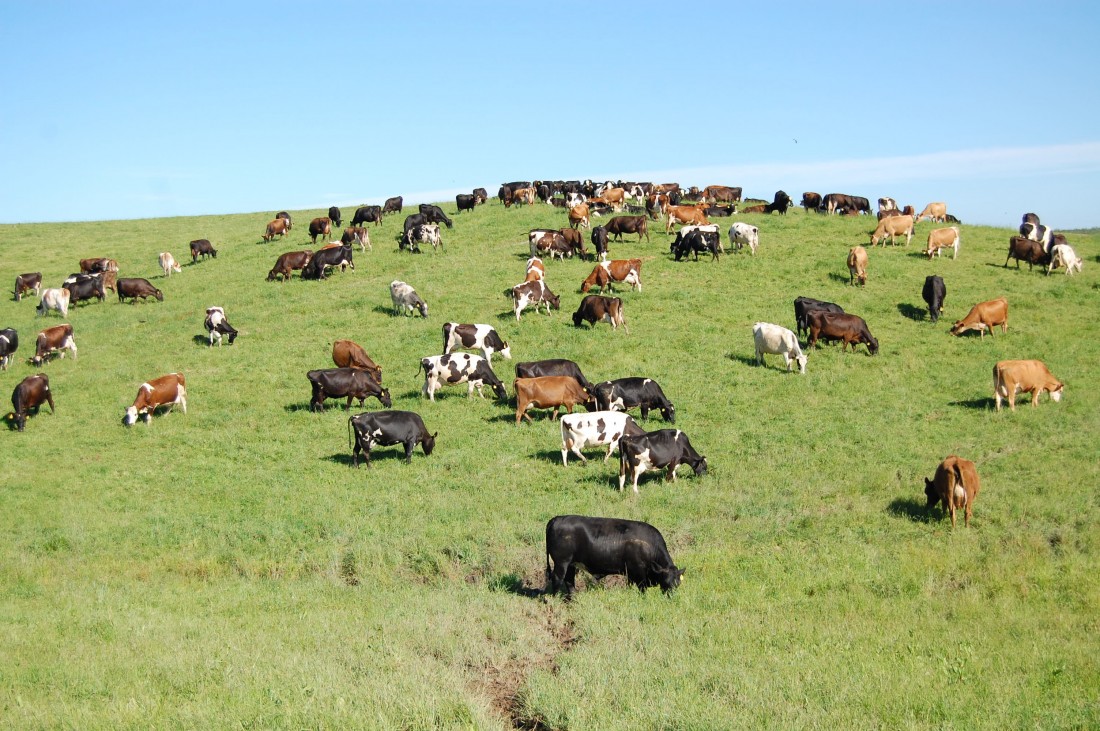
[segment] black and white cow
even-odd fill
[[[619,443],[620,455],[619,490],[622,491],[627,477],[631,479],[634,492],[638,494],[638,480],[645,471],[666,468],[666,480],[676,481],[676,468],[681,464],[689,464],[697,477],[707,474],[707,462],[705,456],[700,456],[691,445],[686,434],[677,429],[663,429],[633,437],[623,437]]]
[[[599,410],[625,411],[630,408],[640,407],[642,419],[647,419],[650,410],[659,410],[666,421],[675,424],[675,410],[673,404],[667,399],[658,383],[652,379],[640,377],[628,377],[599,383],[592,389]]]
[[[676,261],[687,260],[688,255],[692,255],[697,262],[699,253],[712,253],[712,262],[718,260],[721,249],[718,232],[697,231],[698,227],[692,227],[697,230],[691,230],[686,233],[682,230],[678,232],[676,237],[670,245],[670,250]]]
[[[327,278],[325,273],[327,269],[339,267],[343,271],[349,267],[354,271],[353,250],[351,244],[342,244],[334,246],[330,245],[315,252],[303,269],[301,275],[303,279],[312,279],[323,280]]]
[[[507,398],[507,392],[503,384],[492,370],[488,362],[483,357],[466,353],[451,353],[453,354],[426,357],[421,360],[420,369],[425,373],[425,382],[422,390],[433,402],[435,393],[443,384],[454,385],[468,382],[468,396],[472,397],[475,387],[480,397],[485,398],[481,388],[487,383],[493,390],[495,395],[502,400]]]
[[[663,537],[657,529],[648,523],[630,520],[572,515],[561,515],[553,518],[546,524],[546,592],[555,593],[564,588],[568,597],[575,589],[576,570],[579,565],[598,580],[608,575],[624,575],[628,582],[643,591],[652,586],[658,586],[667,593],[680,585],[684,571],[675,567]]]
[[[70,301],[73,305],[80,301],[96,299],[103,303],[105,297],[105,288],[102,280],[98,275],[78,274],[73,274],[64,280],[62,287],[70,292]]]
[[[588,462],[580,450],[587,446],[609,446],[604,462],[608,460],[623,436],[636,436],[646,433],[627,413],[615,411],[598,411],[589,413],[564,414],[561,418],[562,452],[563,465],[567,466],[567,455],[570,450],[584,462]]]
[[[18,334],[16,330],[11,328],[0,330],[0,370],[6,370],[14,354],[18,348]]]
[[[485,324],[461,324],[452,322],[443,324],[444,355],[448,355],[457,348],[468,350],[479,350],[484,358],[491,364],[492,354],[499,352],[505,359],[511,359],[510,346],[502,340],[493,327]]]
[[[844,310],[837,304],[806,297],[799,296],[794,301],[794,308],[797,330],[799,335],[809,331],[809,312],[816,310],[821,310],[829,312],[834,312],[843,314]]]
[[[547,359],[538,361],[518,363],[515,367],[516,378],[533,378],[551,376],[566,376],[574,378],[583,387],[591,393],[592,385],[585,377],[579,367],[574,361],[566,359]]]
[[[41,272],[33,272],[19,275],[15,278],[14,295],[15,301],[20,301],[26,292],[33,291],[36,297],[41,292],[42,276]]]
[[[361,407],[367,396],[374,396],[388,409],[392,404],[389,390],[380,386],[367,371],[353,368],[334,368],[307,371],[307,379],[311,382],[312,391],[310,405],[310,411],[324,411],[324,400],[328,398],[347,398],[346,408],[350,409],[353,398],[358,400]]]
[[[425,456],[432,454],[438,433],[429,434],[420,416],[414,412],[402,411],[380,411],[363,413],[349,418],[349,440],[354,439],[353,450],[353,465],[358,469],[358,460],[360,452],[364,453],[367,466],[371,464],[370,451],[375,446],[389,446],[400,444],[404,446],[406,464],[411,463],[411,456],[416,445],[421,443]]]
[[[943,305],[946,295],[946,287],[942,278],[937,275],[931,275],[926,277],[922,293],[923,298],[927,304],[930,317],[933,323],[937,322],[940,314],[942,313]]]
[[[399,248],[403,250],[407,249],[414,253],[420,253],[419,243],[427,243],[432,246],[433,251],[443,246],[439,225],[432,223],[427,224],[421,224],[414,227],[405,232],[400,243]]]
[[[229,345],[233,343],[239,332],[229,324],[226,318],[223,308],[219,306],[213,306],[206,309],[206,315],[204,326],[209,334],[209,343],[212,347],[216,339],[220,348],[223,335],[228,335],[228,339]]]
[[[1052,243],[1053,230],[1048,226],[1037,223],[1023,222],[1019,228],[1021,236],[1033,241],[1043,244],[1044,250],[1049,253]]]

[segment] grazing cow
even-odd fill
[[[925,218],[929,218],[934,222],[946,222],[946,203],[940,202],[934,202],[928,204],[919,215],[916,216],[915,221],[919,222]]]
[[[759,231],[758,227],[742,222],[736,222],[731,225],[728,233],[731,244],[739,250],[745,245],[749,246],[751,255],[755,255],[759,242]]]
[[[953,248],[953,259],[957,258],[957,254],[961,243],[961,238],[957,227],[953,226],[948,228],[944,228],[934,229],[930,231],[928,237],[926,254],[930,260],[933,256],[938,257],[941,249],[950,247]]]
[[[699,454],[692,446],[686,434],[677,429],[663,429],[632,437],[624,437],[619,441],[620,455],[619,490],[622,491],[627,477],[631,480],[634,493],[638,494],[638,480],[645,471],[666,468],[666,481],[676,481],[676,468],[681,464],[687,464],[693,469],[696,476],[707,475],[707,464],[706,457]]]
[[[820,338],[827,342],[838,341],[843,341],[843,350],[847,350],[849,343],[854,351],[856,345],[861,343],[866,345],[871,356],[876,355],[879,349],[879,343],[870,332],[866,323],[862,318],[850,314],[829,312],[821,310],[814,310],[808,313],[808,318],[810,335],[807,346],[812,349]]]
[[[641,377],[627,377],[599,383],[591,389],[599,410],[622,411],[636,407],[640,408],[642,418],[647,420],[650,410],[658,410],[664,419],[670,423],[675,423],[675,407],[667,398],[658,383],[652,379]]]
[[[105,297],[103,282],[98,275],[73,274],[64,280],[62,287],[70,292],[70,303],[74,305],[82,300],[97,299],[102,302]]]
[[[375,363],[361,346],[350,340],[341,339],[334,341],[332,356],[334,363],[337,367],[358,369],[366,371],[377,383],[382,384],[382,368]]]
[[[774,324],[758,322],[754,324],[753,332],[757,365],[765,365],[764,353],[782,355],[788,372],[791,372],[792,362],[797,362],[801,375],[806,373],[807,356],[802,352],[795,333],[786,328]]]
[[[582,300],[577,310],[573,315],[573,322],[575,327],[580,327],[581,322],[586,321],[593,326],[599,322],[609,322],[614,330],[621,324],[629,334],[623,311],[623,304],[621,298],[613,298],[600,295],[587,295]]]
[[[395,213],[400,213],[403,208],[403,196],[397,196],[386,199],[382,207],[382,214]]]
[[[582,282],[581,293],[587,293],[594,285],[598,288],[602,293],[605,287],[611,292],[611,282],[623,282],[629,284],[632,289],[642,290],[642,284],[640,279],[641,259],[603,261],[598,263],[587,278]]]
[[[530,254],[532,258],[536,258],[540,255],[550,254],[551,260],[556,256],[562,259],[573,254],[573,249],[559,230],[549,229],[530,229],[528,236]]]
[[[512,190],[506,185],[502,185],[498,191],[498,198],[505,208],[510,208],[514,201]]]
[[[531,257],[526,261],[525,282],[531,282],[545,279],[545,267],[541,259],[537,257]]]
[[[15,278],[14,295],[15,301],[21,301],[23,294],[33,291],[36,297],[40,295],[42,276],[40,272],[20,274]]]
[[[1064,384],[1056,379],[1041,360],[1007,360],[998,362],[993,368],[994,395],[996,410],[1001,410],[1002,399],[1007,399],[1011,410],[1015,411],[1015,397],[1018,392],[1030,393],[1032,397],[1032,407],[1037,406],[1041,393],[1045,391],[1049,393],[1052,401],[1059,402],[1064,392]]]
[[[564,588],[567,598],[574,593],[577,566],[581,566],[598,580],[608,575],[623,575],[630,584],[643,591],[652,586],[659,586],[665,594],[680,586],[684,570],[675,567],[660,531],[650,524],[638,521],[574,515],[558,515],[546,524],[546,587],[543,593],[557,593]]]
[[[871,208],[869,201],[864,197],[845,194],[831,193],[826,195],[822,199],[821,206],[827,214],[839,214],[845,212],[853,212],[857,214],[863,212],[870,214]]]
[[[189,245],[194,264],[200,256],[204,259],[208,256],[216,258],[218,252],[212,246],[211,242],[206,239],[192,240]]]
[[[976,467],[973,462],[951,454],[937,466],[933,479],[925,478],[925,492],[927,499],[927,508],[931,509],[942,501],[944,513],[950,513],[953,529],[956,525],[956,510],[964,508],[964,523],[967,528],[972,515],[973,504],[980,489],[980,483]]]
[[[491,357],[493,353],[500,353],[505,359],[511,359],[509,344],[503,341],[497,332],[492,326],[484,324],[462,324],[451,322],[443,325],[442,329],[444,345],[443,354],[447,355],[457,348],[469,350],[479,350],[484,358],[491,364]]]
[[[337,227],[342,226],[342,215],[340,209],[335,206],[331,206],[328,211],[328,217],[333,225]]]
[[[625,201],[626,193],[624,189],[620,187],[606,189],[602,194],[592,199],[588,202],[598,202],[610,206],[616,211],[621,210]]]
[[[606,227],[601,225],[593,228],[591,234],[591,241],[595,249],[595,253],[598,258],[602,260],[606,260],[608,252],[609,233]]]
[[[464,210],[472,212],[477,204],[477,198],[471,194],[456,194],[456,204],[457,210],[456,215]]]
[[[285,229],[288,233],[292,228],[292,217],[287,211],[281,211],[276,214],[274,218],[277,220],[281,219],[285,221]]]
[[[643,234],[646,238],[647,242],[650,241],[648,230],[647,221],[645,216],[616,216],[609,220],[606,227],[608,232],[619,241],[622,241],[623,233],[638,234],[640,243]]]
[[[765,206],[762,212],[766,214],[777,212],[781,215],[785,215],[788,209],[793,206],[793,202],[789,195],[781,190],[775,193],[773,197],[773,201]]]
[[[316,240],[319,235],[323,239],[329,237],[331,232],[332,221],[326,217],[319,217],[311,220],[308,229],[312,244],[316,245]]]
[[[568,208],[568,216],[569,226],[575,229],[579,227],[590,228],[589,215],[589,206],[584,202]]]
[[[702,210],[693,206],[677,206],[669,205],[666,211],[666,234],[670,233],[674,223],[679,223],[682,225],[710,225],[710,221],[706,217]]]
[[[710,185],[703,190],[701,197],[705,200],[711,203],[734,203],[741,201],[742,192],[742,188],[719,185]]]
[[[1042,243],[1018,236],[1014,236],[1010,238],[1008,253],[1004,266],[1007,267],[1009,260],[1015,258],[1017,267],[1019,269],[1021,260],[1028,261],[1030,272],[1035,264],[1048,265],[1050,261],[1050,256]]]
[[[536,378],[550,376],[561,376],[574,378],[585,390],[591,391],[592,385],[585,377],[576,362],[566,359],[549,359],[545,360],[519,363],[515,367],[516,378]]]
[[[117,272],[118,268],[117,262],[108,258],[93,258],[83,259],[79,262],[81,273],[88,274],[94,274],[102,272],[112,271]]]
[[[296,251],[287,252],[279,256],[274,266],[267,276],[267,281],[275,281],[276,277],[281,275],[284,282],[290,279],[292,270],[303,270],[314,254],[311,250]]]
[[[510,294],[514,302],[514,311],[517,322],[523,310],[529,305],[534,305],[536,313],[540,305],[544,305],[548,316],[551,309],[560,309],[560,298],[547,287],[541,278],[536,281],[527,281],[511,288],[506,294]]]
[[[135,304],[139,298],[144,300],[149,297],[153,297],[158,301],[162,302],[164,298],[162,292],[156,288],[147,280],[143,278],[122,278],[117,281],[117,291],[119,303],[122,303],[126,297],[131,298],[131,304]]]
[[[926,277],[922,292],[922,297],[927,304],[930,318],[933,323],[937,322],[940,315],[943,309],[943,305],[946,295],[946,287],[942,278],[937,275],[931,275]]]
[[[530,422],[534,421],[527,412],[531,408],[553,409],[551,420],[556,420],[560,407],[564,407],[571,414],[575,405],[588,404],[593,401],[592,395],[571,376],[545,376],[533,378],[516,378],[513,385],[516,398],[516,423],[518,427],[523,417]]]
[[[1073,274],[1074,271],[1081,272],[1083,264],[1082,259],[1076,255],[1075,251],[1067,244],[1059,244],[1052,247],[1051,252],[1051,262],[1048,266],[1046,271],[1047,275],[1053,270],[1064,266],[1067,275]]]
[[[693,255],[696,262],[700,253],[711,252],[713,261],[717,261],[722,250],[718,233],[704,230],[710,227],[686,226],[677,232],[676,237],[670,245],[670,251],[674,256],[676,261],[686,260],[687,255]]]
[[[302,270],[301,279],[314,279],[323,280],[327,278],[325,273],[328,268],[334,269],[338,267],[344,272],[349,266],[354,272],[353,250],[350,245],[336,243],[327,245],[314,253]]]
[[[587,251],[584,245],[584,238],[579,230],[566,227],[558,230],[567,245],[583,259],[587,257]]]
[[[595,412],[561,415],[562,448],[561,446],[563,465],[567,466],[567,454],[571,451],[584,462],[588,462],[581,450],[588,446],[600,446],[607,445],[608,451],[604,458],[605,463],[618,447],[620,439],[625,436],[637,436],[645,433],[632,417],[624,412],[610,411],[599,411]]]
[[[167,406],[169,413],[174,405],[179,404],[183,413],[187,413],[185,376],[181,373],[176,372],[165,375],[144,383],[140,386],[133,404],[126,409],[123,422],[127,426],[132,426],[141,415],[145,424],[148,425],[155,410],[162,406]]]
[[[60,350],[60,357],[65,358],[65,350],[71,351],[75,361],[78,352],[73,335],[73,329],[71,325],[66,323],[47,328],[40,332],[36,339],[36,352],[30,361],[32,365],[39,366],[46,362],[49,356]]]
[[[822,197],[819,193],[813,192],[804,192],[800,204],[807,213],[811,210],[818,212],[821,207],[822,201]]]
[[[852,247],[847,258],[847,263],[850,273],[850,285],[853,285],[857,279],[861,287],[865,285],[867,278],[867,267],[868,259],[866,250],[860,246]]]
[[[426,357],[421,360],[420,369],[425,373],[425,382],[421,392],[434,402],[434,394],[443,384],[454,385],[468,382],[468,397],[472,397],[475,388],[481,398],[485,398],[482,389],[485,384],[489,385],[498,399],[507,399],[507,392],[503,384],[492,370],[488,362],[480,356],[464,353],[451,353],[453,354]]]
[[[0,331],[0,370],[6,370],[14,354],[18,348],[18,335],[17,331],[11,328],[6,328]]]
[[[177,273],[182,271],[181,267],[175,260],[173,256],[170,252],[161,252],[158,257],[158,261],[165,277],[169,277],[174,270]]]
[[[797,331],[799,335],[809,331],[809,312],[816,310],[839,313],[844,313],[844,310],[838,304],[800,296],[794,300],[794,308]]]
[[[879,197],[878,202],[879,212],[881,213],[885,211],[896,210],[898,209],[896,200],[889,197]]]
[[[62,288],[47,288],[41,292],[40,300],[36,310],[36,316],[45,315],[50,310],[55,310],[59,312],[62,317],[67,317],[70,298],[70,293],[68,289]]]
[[[417,444],[421,444],[425,456],[429,456],[433,451],[438,433],[430,434],[427,430],[421,417],[416,413],[407,411],[380,411],[363,413],[349,418],[349,440],[354,434],[353,466],[358,468],[358,459],[361,452],[365,455],[365,462],[369,468],[371,464],[370,452],[374,446],[391,446],[399,444],[403,445],[405,452],[405,463],[410,464],[413,451]]]
[[[432,204],[419,204],[419,213],[424,216],[427,223],[442,223],[449,229],[453,228],[453,222],[446,215],[440,207]]]
[[[882,244],[885,247],[885,240],[889,235],[892,245],[896,245],[898,235],[905,235],[905,245],[907,246],[911,240],[914,230],[914,220],[907,216],[890,216],[880,219],[876,228],[871,234],[871,246]]]
[[[427,243],[431,245],[434,251],[438,248],[442,248],[442,243],[440,229],[438,224],[430,223],[417,225],[406,231],[403,237],[399,248],[403,250],[407,248],[411,253],[420,253],[419,243]]]
[[[368,396],[376,397],[384,407],[389,408],[392,404],[389,390],[381,386],[368,371],[354,368],[333,368],[311,370],[307,372],[307,378],[311,384],[310,412],[324,412],[324,401],[329,398],[337,399],[346,397],[346,409],[351,409],[352,399],[358,399],[360,408]]]
[[[267,224],[262,238],[264,242],[270,242],[276,235],[285,237],[290,230],[290,226],[289,219],[277,218]],[[193,253],[193,261],[194,259],[194,250]]]
[[[341,244],[351,245],[358,244],[363,252],[373,249],[369,234],[366,228],[353,226],[345,229],[341,237]]]
[[[9,417],[17,431],[24,432],[27,416],[32,412],[37,414],[42,403],[49,403],[51,414],[55,414],[55,406],[49,384],[48,376],[42,373],[25,377],[14,389],[11,398],[13,412]]]
[[[423,318],[428,316],[428,305],[411,286],[401,280],[394,280],[390,286],[390,293],[395,315],[400,314],[411,315],[414,309],[418,311]]]
[[[892,209],[890,210],[882,210],[878,212],[877,219],[881,221],[883,219],[893,217],[900,217],[905,216],[912,219],[912,214],[907,214],[898,209]]]
[[[954,224],[958,225],[962,223],[957,217],[951,214],[946,214],[944,219],[946,223]]]
[[[978,330],[982,339],[984,339],[984,332],[988,330],[992,338],[995,326],[1000,325],[1003,333],[1007,333],[1008,305],[1006,298],[1002,296],[994,300],[979,303],[974,306],[964,319],[955,322],[951,330],[952,335],[959,336],[969,330]]]
[[[703,209],[705,215],[709,217],[729,217],[737,214],[737,210],[736,205],[731,204],[727,206],[710,206]]]
[[[380,226],[382,222],[383,210],[381,206],[373,205],[366,205],[358,207],[349,226],[353,227],[360,227],[362,224],[374,222],[376,226]]]
[[[206,317],[204,322],[204,326],[209,335],[209,343],[212,347],[216,339],[219,347],[221,346],[223,335],[227,335],[229,344],[233,344],[239,332],[232,327],[226,318],[223,307],[217,306],[213,306],[206,309]]]

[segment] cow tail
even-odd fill
[[[348,422],[349,447],[349,451],[354,452],[354,441],[352,421],[354,417],[349,417]]]
[[[966,485],[963,479],[962,472],[957,459],[952,465],[952,470],[954,474],[956,484],[963,487],[964,493],[966,490]],[[954,495],[952,494],[950,499],[954,500]]]

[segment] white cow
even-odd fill
[[[69,290],[62,288],[50,288],[42,290],[40,301],[37,307],[36,316],[47,314],[49,310],[56,310],[60,313],[62,317],[67,317],[68,309],[71,295]]]
[[[178,273],[182,271],[180,266],[175,260],[172,254],[168,252],[163,252],[159,254],[158,260],[165,277],[170,277],[172,270]]]
[[[1047,276],[1052,270],[1065,266],[1067,275],[1073,274],[1074,270],[1078,272],[1082,270],[1083,263],[1081,258],[1077,256],[1072,247],[1067,244],[1057,244],[1051,250],[1051,261],[1047,268]]]
[[[570,450],[584,462],[588,462],[580,450],[587,446],[609,446],[604,463],[618,447],[619,441],[623,436],[636,436],[646,432],[637,425],[631,416],[622,411],[596,411],[598,412],[569,414],[561,416],[562,452],[563,465],[567,466],[567,455]]]
[[[394,280],[390,286],[390,292],[395,314],[402,314],[410,315],[414,309],[418,310],[423,318],[428,316],[428,305],[416,292],[411,286],[401,280]]]
[[[742,222],[734,222],[729,229],[729,238],[733,246],[739,250],[745,245],[749,246],[751,254],[754,255],[759,244],[758,233],[758,227]]]
[[[807,358],[800,348],[796,335],[788,329],[775,324],[758,322],[754,324],[753,331],[757,363],[763,366],[765,353],[782,355],[788,371],[790,373],[792,360],[797,361],[801,374],[805,374]]]

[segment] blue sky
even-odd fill
[[[0,7],[0,86],[6,93],[0,116],[0,222],[114,219],[351,206],[401,194],[410,202],[451,198],[455,192],[533,178],[616,178],[743,186],[746,195],[769,199],[781,187],[797,200],[805,190],[891,197],[918,207],[942,199],[964,222],[1015,226],[1027,210],[1059,229],[1100,225],[1100,5],[1081,3],[758,3],[724,3],[714,8],[650,2],[614,3],[119,3],[9,2]]]

